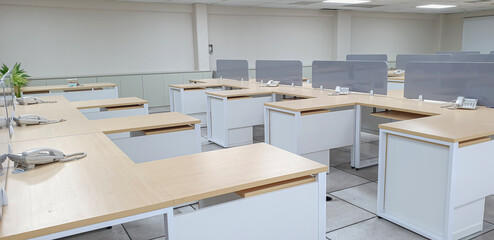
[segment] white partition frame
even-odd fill
[[[380,134],[379,155],[378,203],[377,212],[379,216],[434,240],[448,240],[459,239],[482,230],[485,197],[494,193],[494,186],[485,183],[486,179],[492,178],[492,171],[494,163],[490,158],[494,153],[494,141],[488,141],[460,148],[458,143],[445,142],[428,138],[381,129]],[[412,152],[405,150],[412,148]],[[422,203],[427,200],[427,204]]]
[[[32,94],[26,93],[27,94],[22,93],[22,96],[29,96],[38,97],[42,96],[61,95],[65,97],[70,101],[82,101],[93,100],[110,99],[119,98],[118,91],[118,86],[112,87],[105,87],[101,89],[101,87],[96,87],[91,89],[76,91],[50,91],[47,93]]]

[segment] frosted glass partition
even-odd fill
[[[216,64],[217,68],[215,77],[221,78],[220,77],[239,80],[243,79],[247,81],[248,81],[249,77],[248,76],[248,64],[247,60],[217,60]]]
[[[386,54],[350,54],[346,56],[346,60],[352,60],[363,61],[386,61],[386,63],[388,59]]]
[[[443,51],[439,52],[436,52],[436,54],[450,54],[454,56],[463,55],[480,54],[480,51]]]
[[[475,98],[479,99],[479,105],[494,107],[494,63],[456,63],[452,62],[446,63],[416,62],[412,62],[407,65],[407,70],[405,78],[405,85],[404,96],[408,98],[418,98],[420,94],[425,99],[431,100],[448,101],[454,100],[459,96],[463,96],[469,98]]]
[[[494,62],[494,54],[473,54],[469,55],[455,55],[449,60],[452,62]]]
[[[324,89],[333,89],[337,86],[345,87],[349,87],[351,91],[369,93],[371,89],[376,94],[381,94],[386,95],[387,91],[388,67],[387,63],[383,61],[379,62],[375,61],[314,61],[312,67],[312,86],[319,89],[322,85]]]
[[[280,81],[281,84],[291,85],[293,83],[297,86],[302,86],[302,62],[297,60],[298,61],[278,60],[256,60],[256,81],[260,82],[262,80],[266,82],[270,80]]]
[[[396,69],[399,69],[406,70],[406,64],[409,62],[423,61],[430,62],[440,62],[449,61],[452,56],[451,54],[400,54],[396,56]]]

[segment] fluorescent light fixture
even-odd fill
[[[346,4],[357,4],[370,2],[370,0],[325,0],[324,3],[329,3]]]
[[[453,8],[458,6],[456,5],[450,5],[434,4],[430,4],[426,5],[416,6],[416,8],[434,9],[438,9]]]

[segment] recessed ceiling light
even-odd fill
[[[371,1],[369,0],[325,0],[324,3],[330,3],[347,4],[353,4],[366,3]]]
[[[433,9],[438,9],[453,8],[458,6],[456,5],[449,5],[433,4],[430,4],[426,5],[416,6],[416,8],[420,8]]]

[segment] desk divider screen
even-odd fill
[[[406,70],[406,64],[409,62],[442,62],[449,61],[452,56],[451,54],[400,54],[396,56],[396,69],[399,69]]]
[[[490,54],[494,54],[494,51],[491,51]]]
[[[494,63],[460,63],[448,62],[444,63],[440,62],[412,62],[407,65],[407,71],[405,77],[405,84],[404,97],[409,98],[417,99],[421,94],[424,99],[432,100],[447,101],[455,100],[459,96],[463,96],[467,98],[475,98],[479,100],[478,104],[490,107],[494,107]]]
[[[385,54],[349,54],[346,56],[346,60],[348,61],[350,60],[355,61],[353,60],[362,61],[388,61],[387,55]]]
[[[494,54],[473,54],[469,55],[453,55],[450,61],[453,62],[494,62]]]
[[[375,94],[387,95],[388,64],[383,61],[379,62],[375,61],[314,61],[312,67],[312,84],[313,88],[319,88],[322,86],[326,89],[333,89],[337,86],[345,87],[349,87],[351,91],[369,93],[372,89]]]
[[[265,83],[270,80],[280,81],[281,84],[290,85],[294,83],[295,86],[302,86],[302,62],[297,60],[296,61],[286,60],[256,60],[256,81],[260,82],[262,79]]]
[[[449,54],[453,56],[463,55],[480,54],[480,51],[443,51],[439,52],[436,52],[436,54]]]
[[[248,64],[247,60],[217,60],[217,65],[216,63],[217,68],[215,76],[219,78],[220,77],[239,80],[243,79],[246,81],[250,80],[249,79],[248,74]]]

